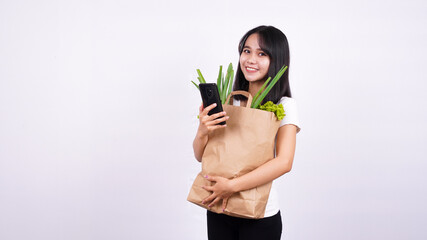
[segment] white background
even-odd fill
[[[196,79],[196,68],[200,68],[209,81],[215,81],[218,65],[238,62],[237,46],[241,37],[251,28],[264,24],[276,26],[288,36],[291,52],[290,78],[293,96],[298,102],[302,130],[298,135],[293,170],[278,180],[285,239],[297,240],[316,239],[427,239],[427,212],[426,169],[427,149],[426,73],[427,53],[427,5],[425,1],[368,0],[348,1],[154,1],[60,1],[0,0],[0,240],[33,239],[47,240],[172,239],[206,239],[206,223],[204,210],[186,201],[189,188],[200,167],[192,155],[192,140],[196,131],[200,96],[190,81]]]

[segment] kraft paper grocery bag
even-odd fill
[[[247,91],[234,91],[228,97],[226,103],[232,102],[232,96],[240,94],[246,96],[248,100],[246,107],[234,106],[227,104],[223,105],[224,110],[230,118],[227,121],[227,127],[213,131],[209,136],[202,158],[202,170],[197,176],[192,186],[189,194],[187,200],[211,211],[244,218],[263,218],[271,186],[271,182],[255,188],[233,194],[229,199],[223,213],[222,200],[218,203],[210,208],[202,204],[202,200],[209,196],[212,193],[201,187],[214,184],[204,178],[205,175],[216,176],[221,176],[230,179],[241,176],[251,171],[270,160],[274,157],[274,151],[275,139],[280,123],[274,113],[257,109],[249,108],[253,98]]]

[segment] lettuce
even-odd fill
[[[267,111],[272,112],[275,114],[278,119],[278,120],[282,120],[284,117],[286,115],[282,104],[278,104],[278,105],[275,104],[271,101],[267,101],[264,105],[260,105],[258,108],[258,109]]]

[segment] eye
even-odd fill
[[[244,48],[243,53],[250,53],[250,50],[249,49],[245,49]]]
[[[269,56],[263,52],[261,52],[260,51],[259,56]]]

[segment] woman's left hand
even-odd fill
[[[213,193],[209,197],[205,198],[202,202],[202,204],[208,205],[208,207],[212,207],[213,206],[221,200],[224,202],[222,202],[222,206],[223,212],[226,207],[228,199],[235,192],[233,189],[232,180],[230,180],[226,178],[218,176],[205,176],[206,179],[210,181],[216,183],[212,186],[203,186],[203,190],[204,189]]]

